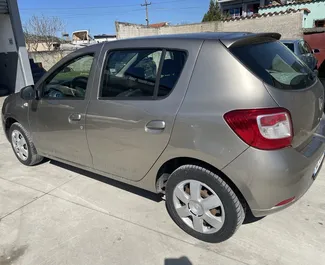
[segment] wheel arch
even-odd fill
[[[231,188],[236,194],[240,200],[244,208],[245,209],[249,208],[249,206],[246,199],[243,194],[234,182],[225,174],[220,170],[212,165],[202,160],[194,158],[188,157],[174,157],[165,162],[159,169],[156,178],[156,184],[157,190],[160,188],[158,187],[159,179],[165,174],[170,174],[175,170],[180,167],[187,164],[199,166],[204,168],[216,174],[224,180]]]
[[[10,116],[6,118],[5,121],[5,128],[4,128],[6,136],[9,142],[10,140],[9,137],[10,139],[9,134],[10,128],[12,125],[13,124],[20,121],[18,121],[18,120],[13,117]]]

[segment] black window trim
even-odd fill
[[[96,57],[96,52],[89,52],[76,56],[65,63],[61,65],[50,74],[40,85],[37,89],[40,90],[40,99],[47,100],[47,101],[52,100],[57,100],[55,101],[62,100],[71,100],[75,101],[75,100],[79,101],[87,99],[86,98],[86,93],[84,98],[77,98],[73,97],[69,98],[47,98],[43,97],[43,90],[47,80],[51,79],[52,78],[60,72],[56,71],[59,69],[63,70],[62,69],[77,59],[84,57],[88,55],[93,56],[93,61],[89,72],[89,76],[90,76],[94,66],[94,62]],[[87,83],[87,87],[88,87],[88,81]],[[87,93],[87,88],[86,90]]]
[[[176,48],[154,47],[145,47],[140,47],[124,48],[120,48],[108,49],[105,53],[104,58],[101,69],[99,78],[100,80],[99,85],[99,89],[97,89],[97,100],[117,100],[119,101],[124,100],[142,101],[157,100],[162,100],[168,97],[174,90],[177,85],[178,81],[181,76],[186,64],[188,57],[188,51],[186,50]],[[100,96],[103,88],[104,76],[104,69],[110,56],[111,52],[126,51],[138,51],[140,50],[151,50],[162,51],[156,78],[155,83],[154,92],[153,96],[149,97],[118,97],[120,98],[114,97],[104,97]],[[170,93],[163,97],[158,97],[161,75],[163,64],[167,51],[177,51],[184,52],[186,56],[185,62],[182,70],[174,86],[171,90]]]

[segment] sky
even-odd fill
[[[128,22],[132,23],[145,24],[145,8],[141,6],[146,0],[57,0],[53,1],[29,0],[18,0],[19,7],[21,18],[23,25],[32,15],[41,16],[55,16],[61,18],[65,25],[65,31],[71,36],[72,31],[83,30],[90,30],[90,35],[103,34],[115,34],[115,21]],[[148,6],[149,12],[149,19],[150,23],[164,22],[168,22],[172,24],[189,23],[201,22],[203,16],[208,8],[210,0],[148,0],[147,2],[152,4]]]

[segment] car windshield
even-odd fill
[[[313,84],[316,78],[315,74],[296,56],[291,52],[288,51],[282,43],[273,39],[262,39],[256,43],[244,45],[245,46],[234,47],[229,50],[249,69],[266,83],[280,89],[303,89]]]

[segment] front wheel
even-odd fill
[[[39,163],[43,160],[42,156],[38,155],[35,147],[27,131],[26,130],[20,123],[16,122],[16,123],[12,124],[9,132],[10,140],[12,147],[13,150],[16,156],[21,163],[27,166],[30,166],[35,165]]]
[[[216,174],[201,167],[192,165],[186,165],[179,168],[173,172],[168,180],[166,188],[166,207],[171,217],[178,226],[186,232],[196,238],[206,242],[217,243],[227,240],[235,233],[242,223],[245,217],[245,213],[242,205],[237,196],[227,183]]]

